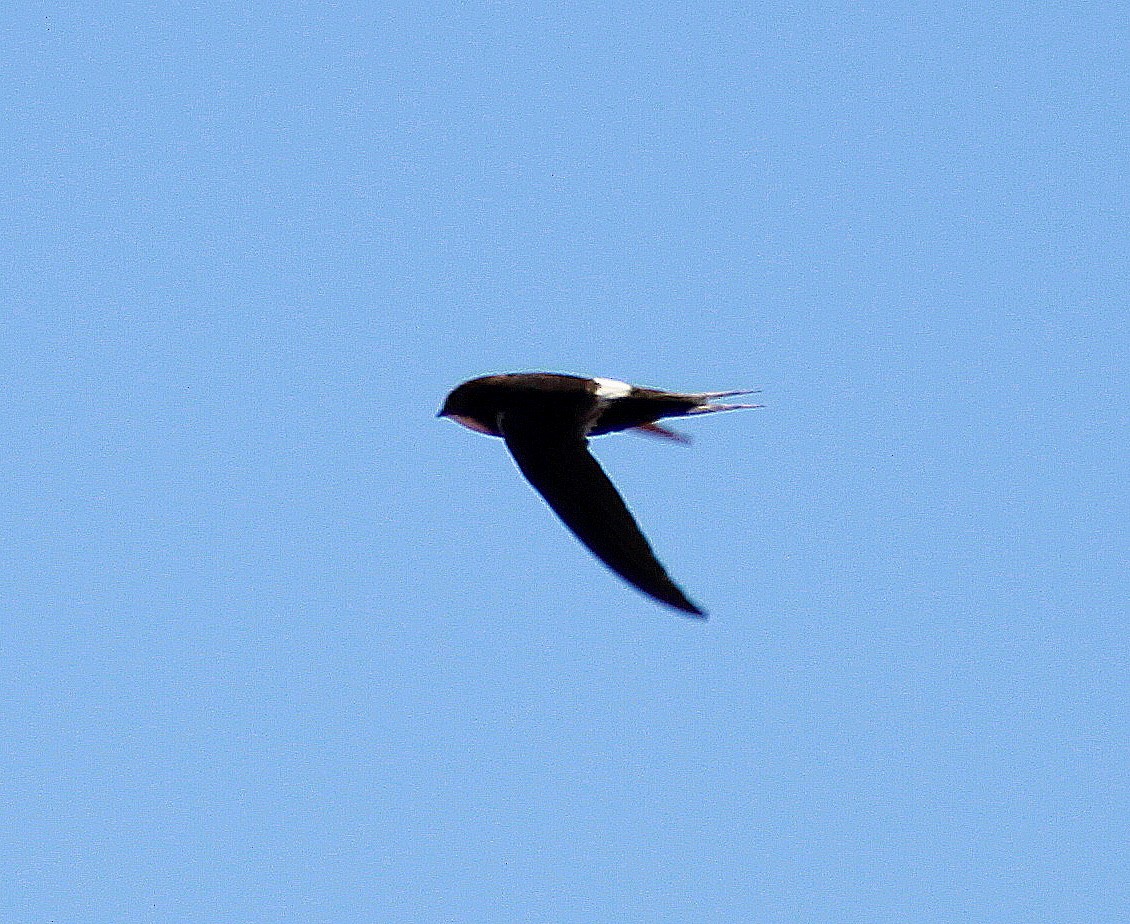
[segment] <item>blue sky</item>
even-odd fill
[[[516,5],[500,3],[335,5],[31,4],[7,15],[2,86],[0,542],[0,920],[86,922],[474,921],[1119,922],[1130,902],[1127,703],[1128,331],[1128,26],[1117,5],[765,4]],[[625,435],[593,443],[675,579],[712,613],[706,624],[674,616],[611,576],[574,541],[516,472],[502,445],[433,417],[447,390],[472,375],[540,368],[686,390],[762,387],[766,409],[687,421],[692,448]]]

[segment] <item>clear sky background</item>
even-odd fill
[[[1128,13],[1120,4],[769,3],[750,4],[25,4],[4,15],[0,207],[0,920],[16,922],[987,922],[1123,922],[1130,904],[1127,685],[1130,261]],[[569,371],[688,391],[761,386],[767,408],[686,422],[691,448],[624,434],[593,443],[666,565],[712,619],[688,621],[628,588],[584,552],[518,474],[502,445],[433,416],[449,388],[474,375],[511,370]]]

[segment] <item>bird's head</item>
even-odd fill
[[[497,423],[499,412],[497,397],[489,382],[484,379],[475,379],[460,385],[447,396],[437,416],[450,418],[470,429],[483,434],[495,436],[501,435]]]

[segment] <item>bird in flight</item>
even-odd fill
[[[757,407],[761,405],[711,403],[716,399],[754,393],[749,391],[679,393],[635,386],[609,378],[589,378],[553,373],[510,373],[471,379],[450,392],[437,416],[448,417],[476,432],[503,438],[519,469],[576,537],[605,565],[644,593],[688,615],[705,618],[706,613],[686,597],[660,564],[618,491],[588,449],[589,437],[633,429],[687,443],[687,438],[659,424],[659,419]]]

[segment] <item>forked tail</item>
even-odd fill
[[[761,389],[740,390],[706,393],[699,393],[692,396],[703,402],[685,413],[690,415],[732,410],[762,408],[766,405],[758,404],[716,404],[708,403],[716,399],[735,396],[760,393]]]

